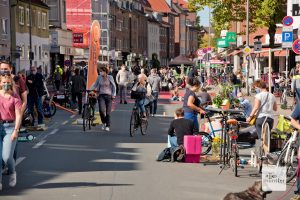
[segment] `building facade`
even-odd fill
[[[157,58],[160,58],[160,28],[161,24],[159,22],[152,18],[149,18],[148,21],[148,58],[151,59],[152,59],[152,54],[157,54]]]
[[[73,47],[73,35],[76,42],[80,42],[81,37],[73,34],[73,32],[67,29],[66,22],[66,0],[48,0],[48,6],[50,7],[49,18],[49,27],[50,39],[51,43],[50,56],[51,70],[53,71],[56,65],[60,65],[62,67],[65,65],[72,65],[74,60],[73,61],[74,56],[83,56],[83,49]]]
[[[11,24],[12,50],[19,50],[19,54],[12,57],[12,62],[16,67],[16,71],[24,70],[26,71],[30,69],[30,59],[32,62],[32,66],[41,67],[43,73],[49,73],[50,69],[49,56],[50,56],[49,27],[48,23],[49,21],[49,8],[43,1],[39,0],[31,0],[31,4],[25,0],[20,0],[16,1],[12,1],[11,6]],[[30,34],[31,36],[31,46],[30,43]]]
[[[10,35],[10,1],[8,0],[2,0],[4,1],[0,1],[0,43],[0,59],[10,59],[11,44],[10,37],[11,33]]]

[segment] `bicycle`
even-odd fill
[[[286,175],[287,177],[287,183],[291,181],[295,177],[297,173],[298,163],[297,157],[298,151],[298,132],[295,128],[291,134],[287,134],[287,141],[284,146],[278,158],[276,165],[279,167],[284,167],[284,165],[287,169]],[[285,116],[284,118],[289,121],[291,120],[290,118]]]
[[[130,121],[130,136],[133,137],[135,131],[140,127],[141,133],[143,135],[145,135],[147,130],[148,125],[149,109],[149,105],[146,105],[145,107],[146,111],[146,115],[147,115],[145,119],[144,120],[143,115],[144,114],[140,113],[138,106],[138,99],[136,99],[135,102],[134,107],[133,107],[131,116]]]
[[[49,118],[53,117],[55,115],[56,111],[56,106],[54,102],[53,101],[53,96],[50,97],[50,95],[48,91],[48,89],[45,82],[44,83],[45,93],[46,93],[42,98],[42,106],[44,117]]]
[[[228,125],[228,129],[227,133],[229,137],[229,141],[228,147],[229,145],[229,150],[227,154],[229,162],[229,164],[233,171],[236,178],[238,175],[238,169],[239,151],[237,141],[238,136],[239,132],[239,128],[240,126],[239,122],[235,119],[228,119],[226,123]]]
[[[87,131],[86,130],[88,126],[89,130],[91,129],[91,125],[93,125],[93,122],[95,118],[95,107],[97,100],[96,95],[93,91],[87,90],[86,91],[87,95],[87,100],[83,107],[82,117],[83,121],[83,131]]]

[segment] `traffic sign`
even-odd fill
[[[298,40],[295,40],[292,46],[292,48],[295,53],[300,55],[300,39],[296,39]]]
[[[65,60],[64,63],[64,65],[69,67],[70,65],[71,67],[71,61],[69,60]]]
[[[198,57],[199,55],[199,57],[202,56],[203,56],[203,52],[202,49],[198,49],[196,53]]]
[[[226,39],[229,44],[232,43],[236,43],[236,41],[237,37],[236,32],[227,32],[226,35]]]
[[[290,48],[292,47],[293,39],[293,27],[291,26],[284,26],[282,29],[282,47],[285,48]]]
[[[244,54],[248,55],[249,54],[251,53],[251,48],[248,46],[246,46],[243,50]]]
[[[262,47],[262,42],[260,41],[255,41],[254,44],[254,51],[261,51]]]
[[[291,26],[293,23],[293,17],[289,16],[285,16],[282,21],[283,25],[287,26]]]
[[[217,47],[222,48],[228,47],[229,45],[226,39],[220,38],[218,38],[217,41]]]

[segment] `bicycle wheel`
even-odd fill
[[[136,121],[138,113],[136,112],[138,112],[135,108],[132,112],[130,120],[130,135],[132,138],[135,131],[136,131],[138,126],[137,125],[137,119]]]
[[[89,120],[89,115],[88,104],[86,104],[84,105],[83,114],[83,131],[87,131],[86,130],[88,126]]]
[[[266,121],[262,128],[262,132],[261,135],[262,139],[260,144],[258,154],[259,152],[258,161],[258,172],[260,173],[262,172],[262,168],[264,163],[264,161],[266,158],[266,156],[269,152],[269,147],[267,145],[269,140],[270,134],[270,130],[269,125]]]
[[[197,134],[202,136],[202,148],[201,155],[206,155],[210,152],[212,147],[212,143],[213,139],[212,138],[209,134],[210,133],[204,132],[200,131],[202,132],[197,133]]]
[[[49,118],[55,115],[56,111],[56,106],[54,102],[48,103],[50,102],[44,102],[43,105],[43,111],[44,117]]]
[[[148,120],[146,119],[140,119],[141,121],[140,126],[141,130],[141,134],[144,135],[145,135],[147,130],[148,124]]]
[[[290,152],[286,151],[289,149],[287,148],[283,149],[277,161],[277,166],[284,167],[284,165],[287,169],[286,174],[286,181],[287,183],[291,181],[296,176],[297,172],[297,166],[298,168],[297,159],[297,148],[295,147],[290,147],[292,148],[288,151]],[[289,153],[288,154],[286,162],[285,159],[287,152]]]

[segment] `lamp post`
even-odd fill
[[[33,54],[32,49],[32,19],[31,10],[32,12],[31,7],[31,0],[29,0],[29,55],[30,67],[32,67]]]
[[[249,46],[249,0],[247,0],[246,11],[246,46]],[[246,66],[246,89],[248,97],[250,95],[249,88],[249,68],[250,60],[248,60]]]

